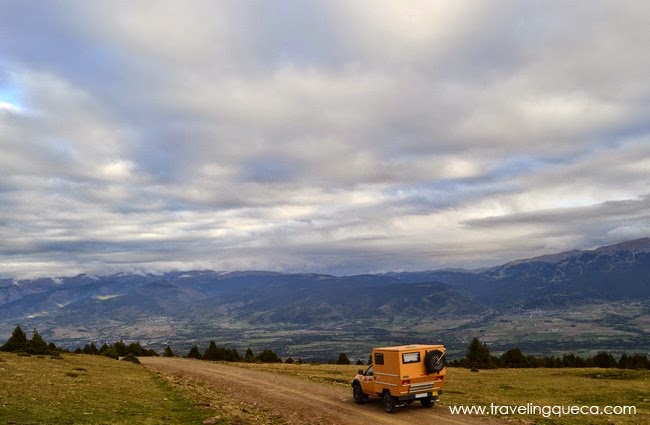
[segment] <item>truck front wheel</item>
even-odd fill
[[[353,397],[356,404],[361,404],[364,402],[365,398],[365,394],[364,394],[360,384],[356,383],[353,387]]]
[[[394,413],[396,409],[396,405],[394,397],[388,392],[385,392],[383,398],[383,402],[385,411],[388,413]]]

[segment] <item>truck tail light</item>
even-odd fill
[[[410,385],[410,380],[402,380],[401,383],[402,386],[409,385]]]

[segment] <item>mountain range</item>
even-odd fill
[[[455,269],[342,276],[300,273],[291,274],[260,271],[221,272],[208,270],[171,272],[159,275],[118,274],[106,276],[81,276],[24,280],[0,279],[0,341],[7,338],[17,323],[27,329],[36,328],[49,341],[72,348],[90,342],[112,342],[118,339],[133,340],[161,350],[167,343],[181,353],[193,344],[205,344],[210,340],[239,349],[272,347],[282,355],[324,359],[343,351],[362,358],[373,345],[413,342],[441,342],[460,355],[470,339],[477,335],[497,351],[519,346],[531,353],[592,352],[599,350],[649,352],[650,346],[650,237],[590,250],[576,250],[516,261],[493,267],[474,270]]]

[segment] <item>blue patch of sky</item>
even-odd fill
[[[599,143],[590,146],[591,152],[616,149],[627,143],[633,142],[644,137],[650,137],[650,122],[645,116],[629,121],[623,126],[617,126],[609,130],[602,131],[600,134],[593,136],[599,140]]]
[[[567,158],[540,158],[522,155],[503,160],[493,167],[491,171],[479,177],[452,179],[441,179],[410,185],[390,188],[388,195],[406,208],[418,210],[425,210],[451,208],[487,196],[495,195],[500,193],[515,192],[524,188],[518,178],[525,175],[534,173],[548,167],[553,167],[566,162]]]
[[[22,94],[21,90],[17,86],[10,82],[6,82],[0,86],[0,103],[6,103],[20,109],[24,109]]]
[[[537,171],[541,169],[546,168],[560,162],[565,162],[559,158],[544,158],[544,159],[527,155],[518,155],[498,162],[496,166],[489,172],[487,176],[482,176],[480,180],[485,180],[500,181]]]
[[[443,179],[414,185],[402,186],[391,189],[389,195],[393,200],[395,206],[402,210],[406,210],[412,213],[425,213],[434,210],[453,208],[480,198],[512,189],[502,185],[497,185],[480,180],[470,181],[469,179],[461,180]]]

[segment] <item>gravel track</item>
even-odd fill
[[[260,422],[283,424],[325,424],[356,425],[363,423],[399,425],[414,424],[462,424],[499,423],[494,418],[462,416],[452,416],[445,407],[436,405],[432,408],[423,408],[417,403],[401,408],[394,414],[385,414],[380,399],[373,399],[362,405],[357,405],[353,402],[351,387],[309,381],[299,378],[262,371],[248,369],[221,363],[175,358],[153,357],[143,357],[139,359],[147,369],[158,372],[162,377],[174,382],[181,380],[208,388],[212,388],[229,399],[258,411],[263,410],[267,418],[275,418]]]

